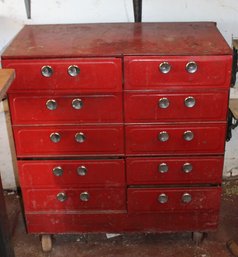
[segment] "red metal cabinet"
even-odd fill
[[[215,23],[209,22],[191,23],[145,23],[137,24],[129,23],[111,24],[26,25],[1,56],[3,67],[14,68],[16,72],[16,79],[8,92],[12,126],[18,162],[19,179],[22,190],[27,230],[31,233],[110,232],[144,231],[208,231],[216,228],[218,223],[229,91],[232,57],[231,50],[217,29]]]

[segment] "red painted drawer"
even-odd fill
[[[231,56],[162,56],[164,57],[157,56],[139,57],[141,56],[132,57],[125,57],[125,64],[124,68],[125,74],[125,89],[130,90],[143,90],[147,89],[152,90],[164,89],[168,90],[168,85],[170,89],[196,88],[208,87],[211,88],[229,88],[230,84],[230,79],[232,59]],[[186,65],[192,61],[196,62],[197,66],[197,71],[194,73],[188,73],[186,70]],[[165,74],[160,71],[160,65],[166,61],[171,67],[170,71]]]
[[[17,94],[10,94],[9,97],[12,121],[13,124],[59,124],[72,123],[77,124],[82,123],[122,123],[122,94],[106,95],[75,95],[71,96],[49,95],[36,95],[32,96],[28,94],[21,95]],[[108,109],[109,106],[113,106],[113,111],[109,112]]]
[[[38,190],[30,189],[23,189],[23,198],[25,210],[26,212],[43,211],[66,211],[94,211],[117,210],[125,210],[126,208],[125,203],[126,205],[125,189],[123,188],[104,189],[104,188],[90,188],[69,189],[60,187],[55,189],[36,189]]]
[[[124,160],[120,159],[115,159],[111,160],[71,160],[63,161],[65,160],[37,161],[18,161],[18,171],[20,183],[22,188],[40,188],[65,187],[67,186],[71,188],[80,186],[95,187],[99,186],[108,187],[112,187],[125,186],[125,179]]]
[[[183,125],[179,124],[175,125],[144,125],[126,126],[126,155],[153,155],[158,154],[162,155],[169,154],[212,154],[210,153],[219,154],[223,154],[225,145],[226,125],[225,123],[220,123],[214,124],[195,124]],[[184,135],[189,135],[192,133],[194,138],[190,141],[186,141],[184,138]],[[169,138],[167,141],[160,141],[159,136],[165,137],[167,134]]]
[[[38,60],[34,59],[18,60],[4,60],[2,65],[6,68],[14,68],[16,71],[16,78],[11,87],[10,92],[15,91],[43,90],[48,92],[58,90],[80,92],[120,92],[122,89],[122,67],[120,58],[79,58],[75,59],[46,59]],[[80,70],[79,74],[77,76],[73,77],[68,74],[68,68],[72,65],[77,65]],[[46,77],[41,74],[42,67],[49,66],[53,69],[53,73],[50,77]]]
[[[226,121],[227,110],[228,106],[228,90],[223,91],[195,92],[173,93],[150,93],[146,92],[140,93],[125,93],[125,121],[129,123],[152,122],[181,121],[189,120],[190,121],[204,121],[208,120],[213,121]]]
[[[122,155],[124,152],[123,139],[123,127],[120,125],[113,126],[54,126],[50,127],[46,126],[15,126],[13,127],[17,157],[32,157],[36,156],[40,157],[49,156],[92,155]],[[60,136],[60,142],[52,142],[51,138],[56,138],[56,134]],[[82,141],[80,142],[76,142],[76,137]]]
[[[182,184],[205,183],[221,183],[223,166],[223,157],[197,157],[175,158],[126,158],[127,183],[131,185],[144,185],[149,184],[153,185],[157,184],[161,185],[166,184]]]
[[[220,204],[221,187],[211,187],[191,188],[186,188],[128,188],[128,213],[139,212],[170,212],[189,211],[193,212],[199,210],[219,210]]]

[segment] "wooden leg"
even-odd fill
[[[6,208],[3,194],[1,178],[0,176],[0,252],[1,256],[8,257],[15,257],[13,249],[11,245],[10,235],[9,231],[8,220],[6,212]]]
[[[42,235],[41,238],[41,243],[43,252],[50,252],[52,249],[52,236],[50,235]]]

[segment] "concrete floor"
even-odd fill
[[[191,238],[191,233],[152,234],[125,234],[112,238],[107,238],[105,234],[88,234],[66,235],[55,235],[53,238],[53,250],[49,253],[42,253],[39,236],[26,234],[21,210],[19,204],[19,197],[14,194],[6,195],[6,201],[10,223],[10,229],[13,234],[12,241],[14,248],[16,257],[95,257],[117,257],[121,256],[126,257],[157,257],[224,257],[232,256],[226,247],[226,241],[233,238],[238,244],[238,180],[231,180],[224,183],[222,200],[222,204],[220,216],[220,225],[217,231],[209,233],[199,246],[195,245]]]

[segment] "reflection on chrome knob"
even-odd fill
[[[168,98],[161,98],[159,101],[159,107],[164,109],[169,107],[170,102],[169,102]]]
[[[82,100],[77,98],[78,99],[73,99],[72,102],[72,107],[77,110],[81,109],[83,107],[83,103]]]
[[[48,66],[43,66],[41,69],[41,74],[45,77],[51,77],[53,73],[53,71],[52,67],[47,65]]]
[[[60,134],[56,132],[55,133],[51,133],[50,136],[50,138],[53,143],[57,143],[60,142],[61,138]]]
[[[165,194],[163,193],[159,195],[158,200],[161,204],[163,204],[168,202],[168,196]]]
[[[168,166],[166,163],[161,163],[159,166],[159,171],[160,173],[164,173],[168,172],[169,167]]]
[[[82,192],[80,195],[80,200],[85,202],[89,201],[90,196],[88,192]]]
[[[62,167],[58,166],[56,167],[54,167],[53,170],[53,174],[56,176],[62,176],[63,175],[63,171]]]
[[[185,203],[190,203],[192,200],[192,196],[188,193],[184,193],[182,196],[182,202]]]
[[[87,168],[85,166],[81,166],[77,168],[77,174],[80,176],[85,176],[87,173]]]
[[[186,69],[188,73],[192,73],[191,74],[196,72],[198,68],[197,64],[195,63],[197,62],[192,61],[190,63],[189,61],[186,65]]]
[[[189,130],[187,131],[185,131],[183,136],[184,140],[189,141],[193,140],[194,136],[193,132]]]
[[[191,172],[193,168],[192,164],[188,163],[184,163],[183,166],[183,171],[186,173],[190,173]]]
[[[56,100],[52,99],[51,99],[46,102],[46,106],[49,110],[53,110],[57,109],[57,104]]]
[[[85,135],[83,134],[85,133],[80,132],[75,134],[75,138],[76,142],[81,143],[83,143],[86,139]]]
[[[159,133],[158,139],[162,142],[168,141],[169,137],[169,134],[165,131],[163,131]]]
[[[73,77],[77,76],[80,72],[80,70],[78,66],[76,65],[70,65],[68,68],[68,74]]]
[[[60,202],[64,202],[67,198],[67,195],[63,192],[59,192],[61,193],[58,193],[56,197],[57,197],[57,198]]]
[[[186,98],[185,97],[184,103],[186,107],[191,108],[195,106],[196,102],[195,98],[191,96],[190,96]]]
[[[159,65],[159,69],[161,73],[165,74],[169,73],[171,69],[171,65],[167,62],[163,62]]]

